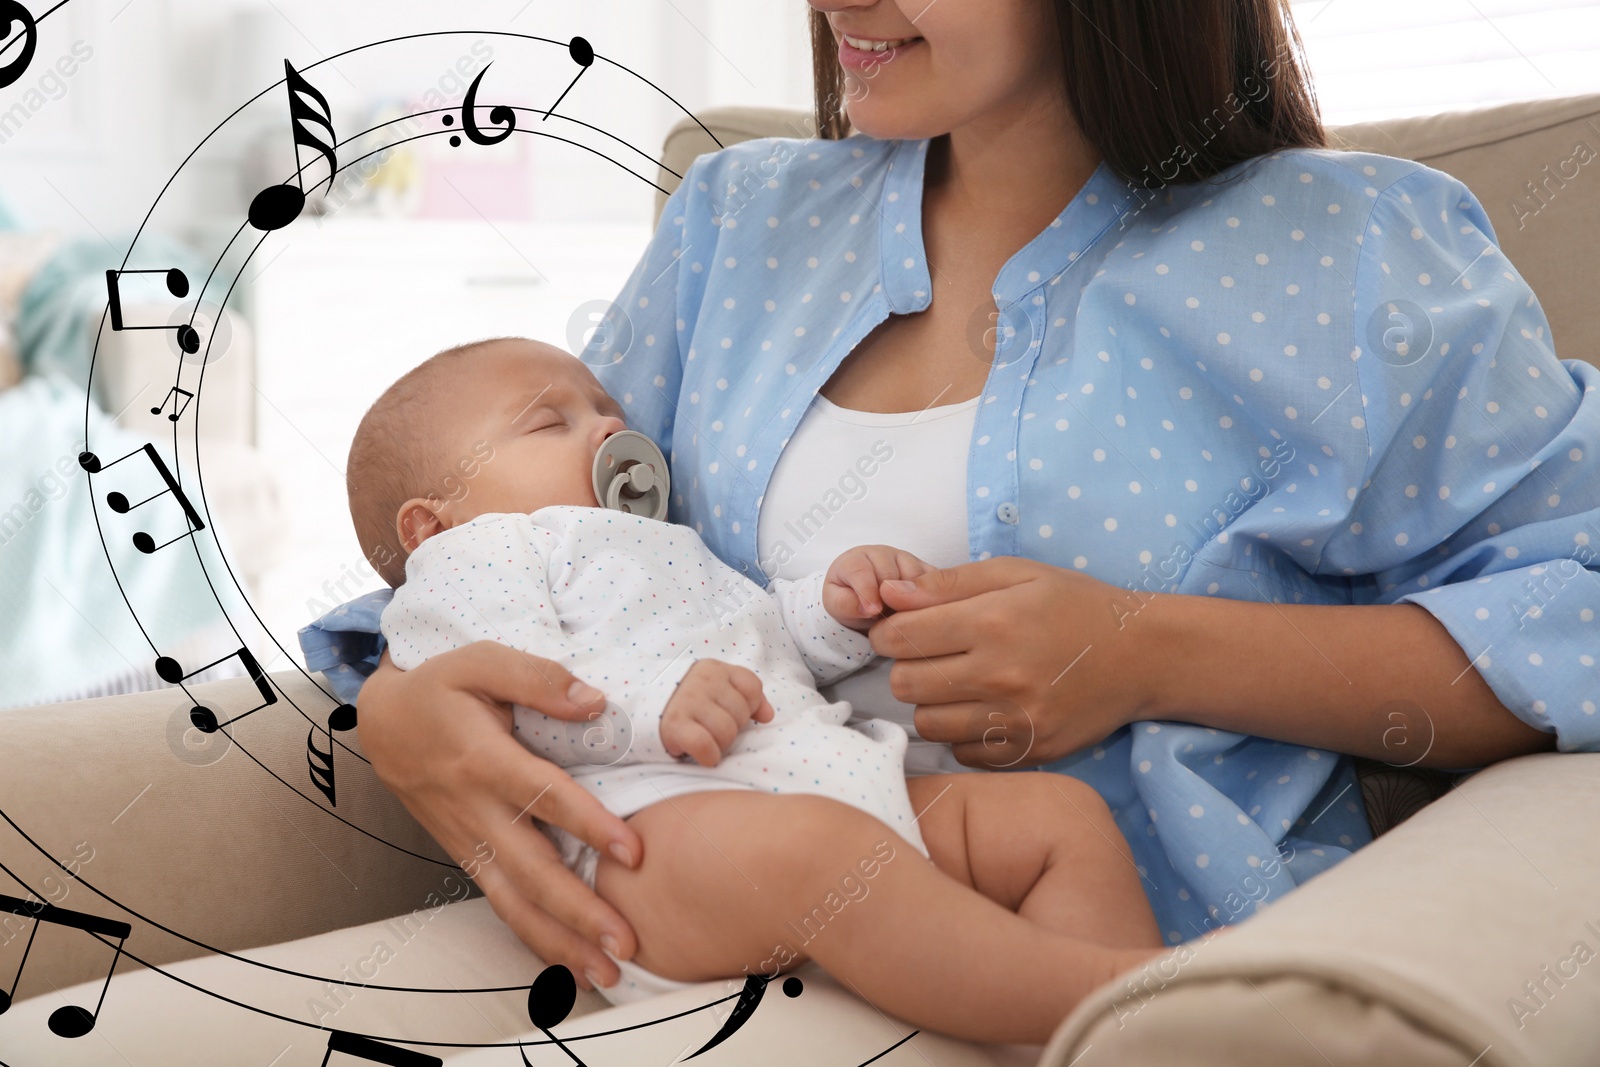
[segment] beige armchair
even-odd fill
[[[81,931],[45,924],[31,952],[14,1007],[0,1018],[0,1059],[20,1064],[320,1063],[329,1038],[319,1027],[468,1044],[544,1040],[527,1025],[526,988],[541,966],[490,911],[362,762],[355,734],[336,735],[337,808],[309,786],[307,740],[326,750],[329,700],[303,675],[276,674],[280,704],[239,723],[232,741],[187,732],[188,702],[174,690],[12,712],[0,721],[0,864],[49,902],[130,923],[126,952],[165,973],[119,962],[93,1035],[69,1042],[50,1034],[46,1018],[66,1003],[94,1008],[113,950]],[[1047,1048],[980,1046],[909,1031],[808,966],[799,998],[769,997],[741,1032],[698,1063],[837,1064],[888,1064],[1217,1064],[1572,1065],[1593,1063],[1600,1026],[1600,755],[1541,755],[1506,762],[1475,775],[1355,856],[1237,926],[1100,988],[1063,1022]],[[1486,205],[1504,250],[1540,295],[1562,357],[1600,360],[1600,316],[1592,310],[1600,183],[1551,176],[1580,144],[1600,145],[1600,95],[1340,129],[1342,143],[1424,162],[1462,177]],[[715,983],[617,1009],[588,993],[556,1034],[590,1064],[672,1062],[707,1041],[729,1009],[734,986]],[[724,144],[753,137],[808,135],[805,113],[726,108],[700,116]],[[666,164],[678,173],[712,145],[698,125],[683,121],[667,137]],[[28,923],[0,915],[0,983],[20,961]],[[248,679],[197,687],[196,696],[220,706],[250,706]],[[433,1050],[453,1065],[517,1063],[511,1049]],[[422,993],[321,984],[326,977],[445,991]],[[543,1043],[526,1051],[536,1065],[571,1062]]]

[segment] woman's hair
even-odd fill
[[[1239,162],[1283,148],[1328,146],[1312,87],[1302,59],[1303,46],[1284,0],[1041,0],[1053,8],[1064,65],[1064,98],[1084,135],[1120,177],[1137,184],[1181,184],[1204,180]],[[810,10],[816,119],[821,138],[840,139],[851,133],[844,111],[848,96],[833,34],[823,11]]]

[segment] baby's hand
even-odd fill
[[[687,753],[703,766],[715,766],[748,721],[770,722],[776,714],[764,695],[760,678],[749,669],[710,659],[702,659],[695,662],[680,682],[665,708],[659,733],[668,752],[676,757]]]
[[[882,545],[867,545],[849,549],[835,560],[826,575],[823,590],[823,606],[834,619],[853,629],[864,631],[884,612],[879,593],[880,582],[888,580],[914,580],[934,568],[908,552]]]

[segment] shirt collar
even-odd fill
[[[925,164],[929,143],[928,139],[892,141],[881,209],[881,247],[883,287],[892,313],[909,313],[924,310],[931,302],[931,284],[922,232],[922,199]]]
[[[1137,198],[1133,188],[1102,160],[1083,187],[1045,228],[1006,262],[995,281],[994,293],[999,306],[1010,305],[1059,274],[1090,249],[1120,217],[1134,208]],[[931,284],[922,232],[922,198],[929,139],[892,141],[881,209],[881,246],[883,284],[891,312],[906,313],[925,310],[931,302]]]

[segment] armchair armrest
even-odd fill
[[[0,877],[0,892],[132,923],[128,951],[159,965],[204,954],[205,950],[142,921],[139,914],[216,948],[239,950],[383,919],[409,911],[431,893],[461,899],[468,881],[361,759],[356,731],[335,735],[336,807],[332,807],[311,780],[306,743],[315,723],[317,749],[328,750],[327,717],[334,703],[297,672],[271,674],[279,700],[209,738],[189,726],[190,701],[179,688],[0,712],[0,860],[12,877]],[[105,975],[108,951],[92,938],[69,930],[41,930],[17,991],[18,999]],[[227,718],[261,703],[249,677],[191,686],[195,699]],[[0,914],[0,957],[18,961],[31,919]]]
[[[1600,851],[1593,846],[1600,815],[1600,754],[1541,754],[1508,761],[1481,772],[1364,849],[1236,927],[1185,946],[1189,953],[1123,976],[1086,999],[1056,1032],[1039,1066],[1114,1064],[1362,1063],[1366,1065],[1552,1067],[1593,1063],[1594,1020],[1600,1010]]]

